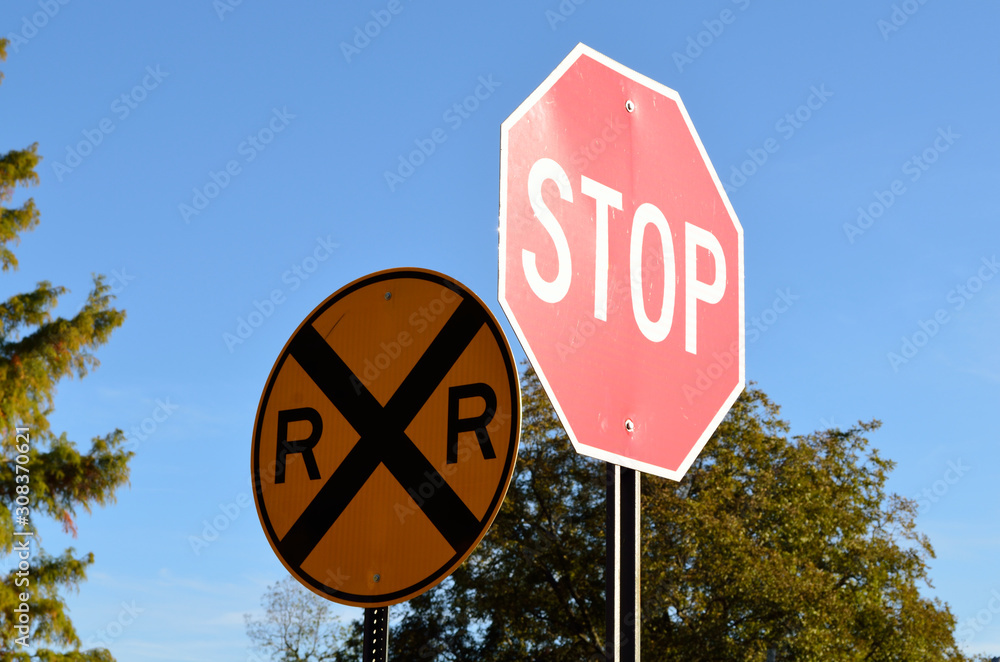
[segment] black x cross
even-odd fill
[[[290,343],[289,353],[360,435],[359,440],[278,544],[281,555],[289,564],[298,569],[379,466],[384,465],[403,488],[414,493],[429,481],[436,486],[433,493],[418,506],[458,555],[472,547],[482,529],[482,524],[407,435],[405,431],[486,321],[486,316],[474,297],[465,297],[384,408],[369,392],[337,353],[310,324],[303,326]]]

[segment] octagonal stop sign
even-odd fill
[[[500,219],[499,299],[578,452],[679,481],[744,387],[743,258],[741,226],[678,93],[580,44],[502,125]]]

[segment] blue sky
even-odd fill
[[[250,436],[261,389],[283,344],[308,312],[339,287],[372,271],[404,265],[431,268],[454,276],[480,295],[500,318],[519,359],[525,357],[496,302],[500,124],[580,41],[679,92],[745,229],[747,372],[779,405],[797,433],[879,417],[884,423],[871,442],[897,464],[889,487],[921,502],[918,523],[936,548],[930,594],[948,601],[959,621],[958,639],[972,652],[1000,653],[1000,508],[995,479],[1000,463],[994,414],[1000,397],[998,176],[1000,46],[995,33],[1000,7],[986,0],[807,3],[792,7],[747,0],[682,3],[574,1],[471,3],[449,7],[405,0],[283,6],[251,0],[183,0],[164,4],[9,0],[0,10],[0,32],[12,39],[0,94],[1,150],[39,143],[41,186],[31,190],[43,222],[19,246],[20,271],[4,275],[5,292],[25,291],[43,278],[71,289],[58,311],[69,316],[81,304],[93,272],[109,274],[129,319],[98,354],[103,365],[85,380],[61,383],[52,424],[82,442],[120,426],[133,436],[132,480],[115,505],[81,517],[76,541],[46,528],[46,546],[95,552],[90,578],[69,601],[82,639],[105,642],[118,660],[245,660],[243,613],[257,609],[263,588],[285,575],[259,528],[248,482]],[[384,174],[437,129],[447,137],[409,177],[390,186]],[[491,91],[466,118],[449,112],[484,80]],[[262,321],[241,343],[225,342],[259,306]],[[214,518],[226,527],[203,546],[191,544]],[[344,49],[379,16],[384,23],[369,40]],[[767,144],[771,150],[762,164],[746,163]]]

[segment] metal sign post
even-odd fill
[[[363,662],[387,662],[388,642],[388,607],[369,608],[365,608],[363,644]]]
[[[640,530],[640,472],[607,462],[607,500],[606,539],[607,549],[606,572],[606,657],[609,662],[640,662]]]
[[[607,462],[607,659],[612,662],[639,661],[639,471],[680,481],[745,386],[745,349],[743,229],[678,93],[580,43],[501,125],[498,298],[576,452]]]

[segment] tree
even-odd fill
[[[339,624],[336,617],[329,616],[330,602],[310,592],[291,577],[287,577],[269,587],[261,600],[265,613],[263,618],[255,618],[250,614],[244,614],[247,634],[255,648],[271,660],[278,662],[342,662],[358,659],[359,642],[349,640],[347,628]]]
[[[643,478],[642,634],[644,659],[727,660],[765,660],[771,647],[779,660],[964,660],[954,641],[955,621],[946,604],[920,596],[919,587],[930,584],[926,561],[934,555],[929,541],[915,529],[916,503],[884,491],[893,463],[871,448],[866,437],[880,426],[877,421],[790,438],[777,406],[752,384],[740,397],[684,479],[677,483],[649,476]],[[604,464],[575,454],[535,374],[529,369],[522,380],[524,425],[517,471],[498,518],[480,546],[447,582],[401,607],[390,640],[393,660],[473,661],[604,660]]]
[[[668,485],[651,481],[644,493],[644,508],[651,525],[645,537],[644,645],[657,651],[682,652],[692,659],[765,659],[767,648],[776,648],[778,659],[865,660],[965,660],[954,642],[955,621],[946,604],[920,596],[920,584],[930,585],[926,560],[934,556],[929,540],[915,529],[916,503],[885,492],[885,484],[894,464],[868,448],[867,435],[880,427],[877,421],[859,424],[847,430],[829,429],[788,440],[786,423],[778,419],[779,409],[760,391],[751,387],[742,395],[682,484]]]
[[[82,454],[64,432],[54,433],[48,424],[56,385],[63,377],[82,377],[99,364],[91,351],[104,344],[124,319],[124,312],[112,308],[109,287],[99,275],[83,307],[70,320],[51,315],[65,289],[43,281],[33,291],[13,295],[0,304],[0,415],[3,456],[0,483],[0,550],[11,558],[14,568],[7,573],[0,592],[0,659],[90,662],[114,660],[105,649],[80,651],[80,640],[65,609],[62,591],[79,587],[94,559],[92,554],[77,555],[71,547],[58,556],[49,554],[42,548],[34,523],[40,515],[55,518],[66,532],[76,535],[76,511],[112,502],[117,488],[127,482],[130,453],[121,449],[125,437],[120,429],[92,440],[89,452]],[[0,265],[5,272],[19,266],[11,246],[39,223],[39,211],[30,197],[18,207],[3,206],[12,200],[15,188],[39,183],[35,169],[39,160],[37,145],[0,155]],[[0,39],[0,60],[5,59],[7,40]]]
[[[434,660],[438,662],[541,660],[556,662],[604,660],[604,561],[605,473],[603,464],[575,453],[532,370],[522,378],[522,435],[517,467],[500,513],[479,547],[448,581],[397,609],[404,614],[390,635],[390,657],[395,660]]]

